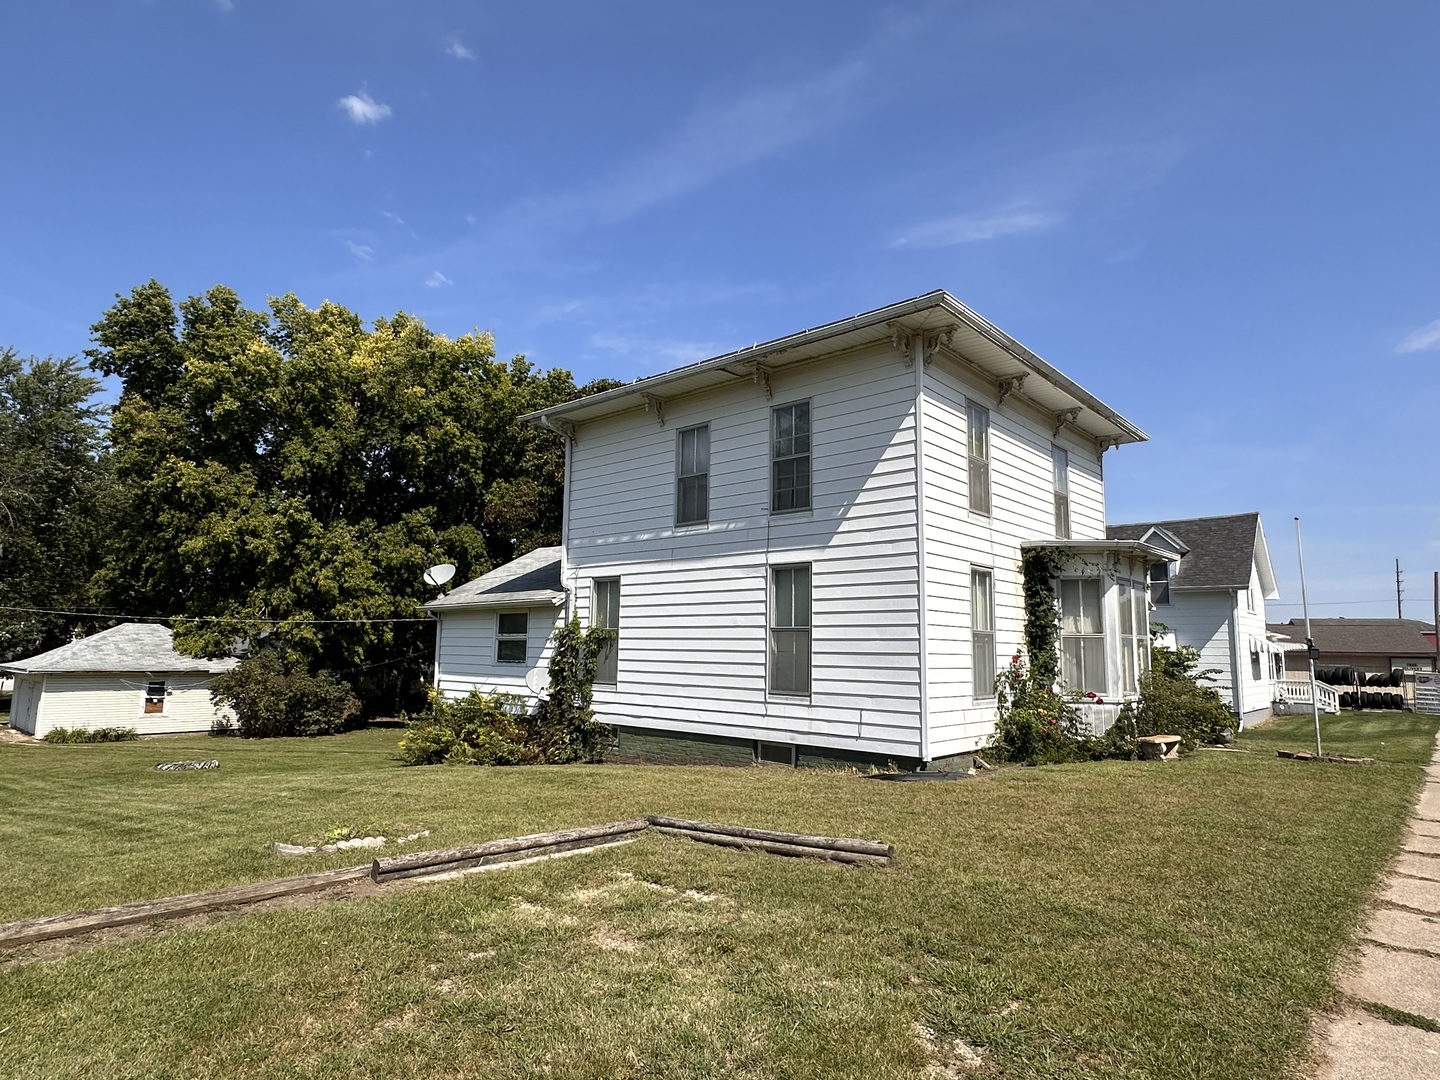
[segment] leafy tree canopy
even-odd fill
[[[0,350],[0,569],[0,606],[76,610],[94,602],[87,585],[97,567],[107,519],[113,514],[116,492],[108,461],[103,452],[105,410],[92,400],[100,385],[72,359],[20,359],[12,349]],[[72,635],[73,621],[64,617],[0,610],[0,660],[28,656],[63,644]]]
[[[96,370],[120,377],[124,389],[111,424],[117,474],[131,494],[98,585],[115,609],[192,616],[177,631],[177,645],[191,653],[218,652],[240,639],[276,644],[288,662],[352,673],[362,668],[390,690],[406,664],[418,671],[434,630],[420,623],[308,621],[412,618],[434,590],[423,583],[423,569],[440,561],[456,562],[461,580],[542,544],[558,542],[564,450],[557,436],[516,420],[522,413],[574,397],[578,392],[566,370],[538,371],[522,357],[497,361],[491,334],[478,332],[449,340],[403,312],[367,328],[352,311],[330,301],[309,309],[292,294],[271,299],[265,311],[250,310],[224,285],[175,305],[165,287],[152,280],[118,301],[93,328],[96,347],[87,353]]]

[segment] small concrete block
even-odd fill
[[[1432,952],[1440,955],[1440,917],[1421,915],[1392,908],[1381,908],[1374,912],[1363,936],[1391,947]]]
[[[1351,996],[1424,1017],[1440,1024],[1440,959],[1409,952],[1397,951],[1376,946],[1363,946],[1359,964],[1340,978],[1340,988]]]
[[[1402,842],[1402,849],[1408,852],[1417,852],[1440,856],[1440,835],[1422,833],[1416,830],[1406,836]]]
[[[1402,853],[1392,865],[1391,870],[1401,874],[1440,882],[1440,858],[1433,856],[1421,854]]]
[[[1440,822],[1435,822],[1412,818],[1410,825],[1412,832],[1419,835],[1434,837],[1440,837]]]
[[[1396,1025],[1356,1010],[1338,1016],[1321,1027],[1320,1044],[1326,1059],[1318,1073],[1318,1080],[1403,1080],[1440,1075],[1440,1035],[1406,1025]]]
[[[1419,816],[1435,820],[1440,819],[1440,787],[1427,784],[1423,789],[1416,811]]]
[[[1440,883],[1412,878],[1394,877],[1387,879],[1379,898],[1386,902],[1414,909],[1429,914],[1440,915]]]

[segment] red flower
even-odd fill
[[[1103,697],[1097,696],[1095,700],[1097,704],[1103,705],[1105,703]]]
[[[1084,697],[1091,699],[1095,699],[1097,696],[1095,692],[1091,691],[1086,693]]]

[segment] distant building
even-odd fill
[[[1278,695],[1276,683],[1284,671],[1280,648],[1266,637],[1265,602],[1279,597],[1259,513],[1111,525],[1107,530],[1108,538],[1140,541],[1171,553],[1171,558],[1150,567],[1151,620],[1166,625],[1178,644],[1199,649],[1202,669],[1218,670],[1211,682],[1243,723],[1265,720]]]
[[[1407,619],[1317,618],[1310,620],[1312,636],[1319,652],[1316,665],[1356,667],[1370,673],[1387,673],[1396,669],[1434,671],[1434,628],[1430,623]],[[1306,639],[1304,618],[1297,618],[1285,623],[1268,625],[1270,632],[1302,645]],[[1286,670],[1308,672],[1307,653],[1303,649],[1286,652]]]
[[[0,665],[0,670],[15,677],[10,719],[12,729],[40,737],[57,727],[92,729],[106,727],[133,728],[142,735],[209,731],[216,720],[229,715],[213,706],[209,691],[212,678],[239,663],[235,658],[198,659],[181,655],[174,649],[171,630],[162,625],[125,623],[31,658]]]

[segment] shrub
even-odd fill
[[[286,671],[278,658],[270,653],[261,653],[246,659],[211,682],[211,698],[217,706],[228,706],[236,714],[236,730],[242,738],[259,738],[297,736],[308,737],[335,734],[355,727],[360,717],[359,703],[348,685],[328,672],[311,675],[302,670]]]
[[[135,728],[105,727],[92,729],[84,728],[69,729],[62,727],[57,727],[43,735],[43,741],[54,744],[77,744],[114,742],[138,740],[139,735]]]
[[[1181,736],[1183,749],[1190,750],[1199,744],[1215,741],[1223,731],[1234,728],[1235,717],[1214,688],[1202,685],[1200,680],[1218,672],[1213,669],[1199,669],[1199,651],[1185,645],[1173,650],[1163,646],[1152,646],[1152,668],[1143,674],[1140,683],[1140,699],[1134,714],[1136,734],[1140,736],[1165,734]]]
[[[1077,710],[1054,692],[1051,682],[1045,675],[1028,666],[1017,654],[997,680],[997,711],[994,750],[1007,761],[1022,764],[1047,764],[1078,760],[1092,756],[1083,742]]]
[[[563,764],[581,760],[597,760],[607,728],[594,722],[591,707],[595,661],[600,642],[613,632],[599,629],[583,630],[575,618],[557,630],[549,668],[550,692],[529,715],[521,698],[500,694],[488,695],[475,691],[454,702],[433,691],[427,712],[408,720],[408,730],[400,745],[400,759],[410,766],[443,763],[488,765]]]

